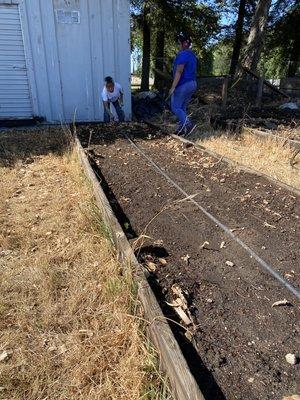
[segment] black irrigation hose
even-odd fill
[[[187,198],[203,213],[212,221],[217,225],[238,244],[250,255],[250,257],[255,259],[260,265],[264,269],[276,279],[282,285],[287,289],[300,300],[300,290],[292,285],[286,280],[270,265],[265,261],[253,250],[245,243],[239,238],[226,226],[203,207],[194,199],[186,192],[163,171],[145,152],[124,133],[125,138],[129,141],[132,146],[145,158],[149,161],[152,166],[173,186],[181,193]]]

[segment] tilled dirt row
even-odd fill
[[[290,366],[285,360],[286,353],[295,353],[299,348],[298,323],[300,315],[296,300],[268,274],[238,245],[234,242],[191,203],[150,166],[148,162],[124,138],[113,135],[102,128],[93,132],[89,150],[104,184],[106,183],[114,196],[113,203],[134,246],[138,246],[138,254],[143,261],[150,255],[157,265],[153,273],[168,301],[172,302],[172,285],[177,282],[187,297],[194,322],[194,336],[192,341],[199,355],[199,371],[206,371],[205,378],[200,385],[207,399],[281,399],[283,395],[296,393],[298,366]],[[137,126],[134,132],[125,126],[125,130],[134,135],[138,145],[172,177],[188,194],[193,195],[199,203],[236,233],[239,237],[296,286],[299,281],[299,246],[297,240],[297,228],[299,224],[299,200],[293,195],[257,176],[235,171],[223,163],[192,148],[185,149],[175,140],[156,136],[145,126]],[[273,302],[285,299],[290,300],[291,306],[272,307]],[[87,144],[89,135],[82,130],[81,137],[83,144]],[[157,261],[159,257],[166,258],[167,264],[163,265]]]

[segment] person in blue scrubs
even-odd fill
[[[191,99],[197,88],[196,78],[197,64],[197,57],[191,49],[192,42],[189,36],[181,33],[177,37],[179,48],[179,50],[173,64],[173,82],[169,94],[171,97],[171,110],[177,117],[179,121],[179,127],[176,133],[183,136],[191,132],[194,126],[192,122],[189,119],[187,113],[187,107]]]

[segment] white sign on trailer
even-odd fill
[[[68,24],[79,24],[80,22],[80,12],[78,11],[70,11],[59,9],[54,11],[56,12],[57,23]]]

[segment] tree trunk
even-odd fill
[[[165,31],[163,30],[158,30],[156,36],[155,58],[155,68],[154,85],[157,90],[162,91],[164,87],[164,79],[155,71],[159,70],[163,72],[164,70],[164,61],[165,39]]]
[[[256,71],[260,56],[264,40],[267,23],[271,1],[273,0],[258,0],[254,16],[252,21],[245,54],[243,65],[253,71]]]
[[[298,70],[300,67],[300,41],[299,36],[298,34],[293,42],[293,43],[290,54],[290,58],[287,75],[289,77],[295,77]]]
[[[150,66],[151,44],[151,31],[150,24],[147,18],[147,15],[149,11],[148,7],[144,6],[143,17],[143,29],[142,27],[143,35],[143,50],[142,65],[142,69],[141,90],[144,91],[148,91],[149,89]]]
[[[232,55],[230,68],[229,75],[234,76],[236,72],[237,66],[239,60],[240,52],[242,44],[243,28],[244,21],[246,8],[246,0],[240,0],[239,8],[238,13],[238,18],[236,23],[235,34],[235,38]]]

